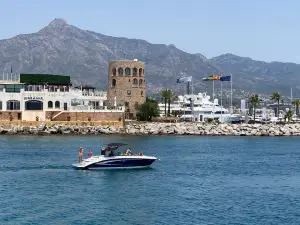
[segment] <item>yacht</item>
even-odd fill
[[[111,143],[102,148],[101,155],[96,156],[92,156],[86,159],[79,163],[72,164],[73,167],[77,169],[87,170],[90,169],[125,169],[142,168],[146,168],[151,166],[151,164],[158,158],[151,156],[146,156],[141,154],[135,155],[128,155],[122,154],[119,148],[122,146],[128,145],[123,143]]]
[[[228,110],[222,106],[219,106],[218,99],[210,100],[210,96],[205,93],[199,93],[195,95],[193,94],[187,94],[177,97],[179,98],[170,105],[170,113],[174,115],[180,115],[181,120],[203,121],[206,119],[216,119],[223,123],[239,122],[241,118],[240,115],[230,114]],[[165,104],[160,102],[159,106],[160,116],[165,116]],[[168,104],[166,107],[168,108]]]

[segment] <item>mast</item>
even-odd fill
[[[214,86],[214,79],[213,82],[213,114],[215,114],[214,105],[215,107],[214,99],[215,99]]]
[[[223,110],[222,99],[222,81],[220,82],[221,86],[221,116],[223,114]]]
[[[292,104],[293,100],[292,87],[291,88],[291,110],[292,112],[293,102]]]
[[[233,113],[232,100],[233,95],[232,90],[232,74],[229,75],[231,75],[230,79],[231,83],[230,81],[231,87],[231,93],[230,106],[230,113],[232,114]]]

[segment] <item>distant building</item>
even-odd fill
[[[38,74],[21,74],[18,78],[14,80],[8,76],[3,76],[3,80],[0,80],[0,120],[46,121],[44,120],[64,121],[68,120],[73,121],[77,120],[82,121],[116,120],[123,114],[125,107],[120,107],[112,109],[107,108],[104,104],[107,98],[106,96],[106,92],[98,91],[93,87],[89,86],[85,86],[73,87],[69,76]]]
[[[131,119],[135,117],[138,111],[139,105],[143,104],[146,100],[146,86],[144,70],[144,62],[139,61],[136,59],[134,60],[115,60],[109,62],[108,75],[108,90],[107,97],[108,105],[117,107],[120,103],[120,105],[125,104],[125,116],[127,119]]]

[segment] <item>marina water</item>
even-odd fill
[[[47,137],[19,136],[1,136],[0,163],[0,197],[1,201],[0,216],[0,224],[125,224],[186,224],[290,224],[300,224],[300,137],[191,137],[132,137],[110,136],[51,136]],[[70,165],[77,161],[77,151],[79,146],[84,146],[86,155],[88,150],[92,150],[94,155],[99,153],[101,145],[111,142],[128,142],[134,152],[142,150],[145,155],[153,155],[161,159],[153,164],[151,169],[134,170],[76,171]]]

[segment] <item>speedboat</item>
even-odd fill
[[[144,168],[152,166],[150,165],[158,158],[151,156],[146,156],[141,154],[137,155],[132,155],[134,154],[128,155],[122,154],[119,148],[122,146],[128,145],[123,143],[110,143],[103,147],[101,151],[101,155],[96,156],[92,156],[88,158],[83,160],[79,163],[72,164],[73,167],[77,169],[121,169]]]

